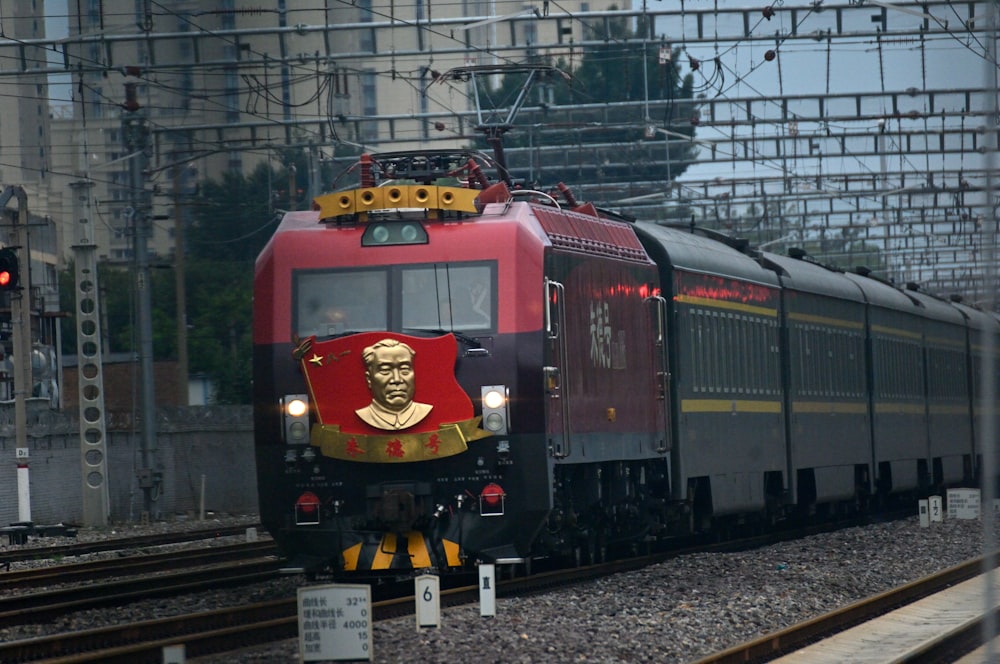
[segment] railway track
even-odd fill
[[[913,605],[961,583],[975,578],[983,572],[983,558],[977,558],[930,576],[852,604],[824,615],[744,643],[699,660],[694,664],[730,664],[769,661],[846,631],[851,628],[876,619],[898,608]],[[931,639],[924,639],[919,653],[904,658],[890,646],[887,640],[869,635],[865,638],[870,650],[872,643],[880,643],[886,650],[886,661],[929,662],[951,662],[956,652],[966,652],[981,644],[979,622],[970,621],[959,629],[954,628],[946,629]],[[825,659],[808,659],[822,656],[817,653],[790,661],[836,661]],[[841,652],[841,658],[850,656]],[[865,659],[874,663],[877,659]]]
[[[0,628],[29,623],[45,622],[69,613],[105,607],[122,605],[137,601],[249,584],[275,578],[278,574],[282,562],[277,556],[252,550],[222,553],[230,562],[220,563],[216,561],[196,568],[179,571],[162,572],[165,566],[177,567],[161,558],[150,566],[133,567],[128,577],[124,572],[113,573],[118,579],[102,583],[73,585],[40,592],[10,594],[0,599]],[[34,583],[38,577],[32,579],[30,573],[23,583]],[[112,573],[106,567],[101,574]],[[233,555],[238,557],[237,562],[231,562]],[[187,567],[185,560],[181,558],[180,563]],[[17,579],[12,579],[15,586],[19,583]],[[8,661],[1,655],[0,661]]]
[[[159,573],[179,568],[187,568],[231,562],[245,559],[277,555],[277,550],[272,541],[260,541],[222,546],[123,557],[85,562],[56,565],[4,572],[0,572],[0,593],[13,589],[36,588],[85,581],[150,573]]]
[[[30,560],[63,558],[110,551],[125,550],[167,545],[199,540],[241,535],[245,534],[248,528],[260,528],[259,524],[255,526],[229,526],[216,528],[118,538],[109,538],[105,540],[44,547],[27,547],[0,551],[0,566]]]
[[[163,646],[184,644],[187,658],[195,658],[295,638],[298,631],[296,598],[290,597],[271,601],[102,628],[0,643],[0,661],[93,662],[161,662]],[[683,550],[636,557],[604,564],[536,574],[528,577],[498,580],[497,597],[509,597],[547,591],[617,573],[639,569],[693,551],[729,550],[741,546],[760,546],[769,537],[719,544],[694,546]],[[377,621],[413,614],[414,597],[408,597],[372,602],[373,619]],[[471,585],[441,591],[442,608],[474,603],[480,599],[477,585]],[[777,539],[788,538],[787,533]]]
[[[0,644],[0,662],[90,663],[161,663],[164,646],[184,644],[188,659],[297,637],[298,632],[297,599],[291,597],[264,602],[129,624],[9,642]],[[547,590],[649,565],[663,558],[657,555],[500,581],[497,588],[497,595],[503,597]],[[373,620],[379,621],[413,614],[415,603],[412,596],[372,602]],[[479,589],[475,584],[441,591],[441,608],[464,605],[479,601]]]

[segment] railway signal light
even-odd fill
[[[14,290],[19,285],[19,262],[17,254],[12,248],[4,248],[0,250],[0,290],[7,291]]]

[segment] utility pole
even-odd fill
[[[129,82],[125,84],[126,100],[123,105],[122,132],[130,164],[130,183],[132,194],[131,220],[134,232],[135,292],[138,305],[138,325],[141,390],[141,465],[137,472],[138,485],[143,491],[143,521],[149,521],[161,479],[160,473],[152,468],[157,451],[152,342],[152,326],[148,240],[151,229],[150,198],[145,186],[145,176],[147,172],[150,129],[145,115],[139,111],[137,96],[137,83]]]
[[[177,327],[177,354],[178,368],[177,379],[180,392],[181,404],[186,406],[189,402],[188,351],[186,305],[185,246],[185,226],[181,176],[186,166],[181,164],[176,158],[173,168],[174,213],[174,230],[175,250],[174,255]]]
[[[0,209],[12,218],[14,246],[23,249],[20,262],[24,266],[20,280],[20,286],[10,291],[14,379],[14,393],[18,512],[18,522],[31,522],[31,513],[29,470],[30,449],[27,442],[27,412],[26,397],[31,392],[32,380],[31,358],[30,253],[28,235],[29,216],[26,191],[20,186],[8,186],[0,196]],[[19,206],[16,212],[7,210],[7,205],[12,197],[16,197]],[[25,306],[24,296],[26,292],[28,301]]]
[[[81,442],[82,504],[83,524],[90,527],[102,527],[108,525],[110,510],[107,458],[106,425],[103,376],[101,308],[97,269],[96,246],[94,240],[94,226],[91,214],[91,190],[94,184],[90,179],[70,182],[76,236],[73,250],[75,269],[80,438]]]

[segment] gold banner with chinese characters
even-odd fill
[[[481,417],[477,417],[457,423],[440,424],[438,431],[418,433],[398,433],[386,435],[376,435],[341,432],[339,425],[314,424],[311,433],[311,444],[320,448],[322,456],[349,461],[387,463],[403,463],[430,460],[458,454],[466,450],[468,442],[490,436],[488,432],[479,428]]]

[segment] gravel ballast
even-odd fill
[[[478,605],[442,610],[440,628],[417,631],[413,616],[374,625],[374,662],[492,663],[583,662],[607,664],[690,662],[750,639],[772,632],[982,555],[982,523],[974,520],[950,520],[923,529],[916,518],[852,528],[745,552],[688,555],[635,572],[622,574],[541,595],[522,598],[498,598],[495,617],[482,618]],[[299,662],[297,641],[287,641],[284,645],[213,658],[200,658],[197,662]]]
[[[496,599],[496,616],[483,618],[477,605],[442,610],[440,628],[417,631],[413,616],[374,624],[374,662],[440,662],[473,661],[481,663],[587,662],[609,664],[640,662],[689,662],[744,641],[800,622],[973,558],[983,552],[983,524],[977,520],[947,520],[923,529],[916,517],[900,521],[855,527],[744,552],[690,554],[652,567],[529,597]],[[84,629],[127,620],[136,621],[181,612],[212,609],[229,604],[293,596],[297,587],[308,582],[298,576],[205,596],[151,601],[116,610],[87,612],[47,626],[30,626],[0,631],[2,640],[18,639],[62,629]],[[240,652],[187,660],[200,663],[299,663],[297,639],[266,646],[255,646]],[[81,529],[78,539],[136,535],[171,528],[179,529],[253,523],[252,517],[235,517],[203,522],[180,522],[89,533]]]

